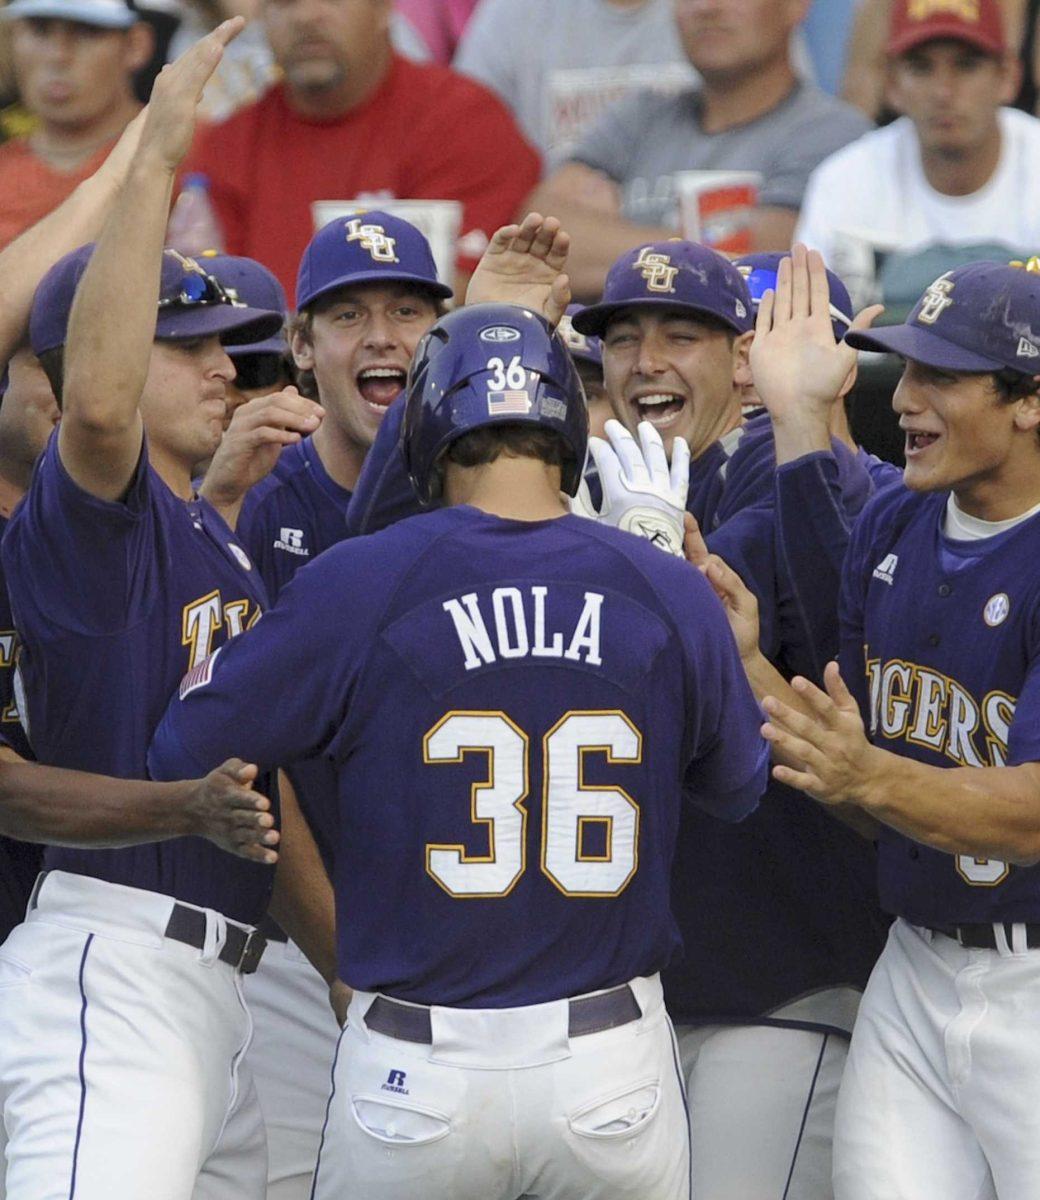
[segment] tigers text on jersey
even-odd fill
[[[123,501],[105,502],[78,487],[61,464],[56,433],[37,465],[28,494],[11,519],[3,543],[3,564],[21,644],[20,671],[25,686],[30,740],[40,762],[128,778],[146,778],[146,755],[151,733],[185,672],[204,661],[213,649],[254,623],[267,601],[262,581],[232,533],[205,500],[180,501],[149,465],[145,446]],[[182,839],[115,850],[47,849],[46,866],[158,892],[252,923],[262,914],[271,886],[273,869],[230,856],[202,839]]]
[[[351,985],[421,1003],[483,1007],[527,1006],[652,974],[668,961],[678,941],[667,895],[681,795],[724,818],[738,820],[753,808],[765,782],[767,757],[758,714],[721,607],[698,572],[636,538],[573,516],[538,522],[509,521],[462,506],[406,520],[379,535],[345,542],[299,573],[255,631],[219,651],[209,681],[172,704],[156,736],[149,762],[158,777],[175,777],[236,752],[271,766],[324,752],[339,775],[335,865],[340,971]],[[348,611],[342,600],[361,587],[367,602]]]
[[[847,683],[855,690],[874,743],[888,750],[935,766],[1004,766],[1040,760],[1040,522],[1035,516],[1003,533],[977,541],[954,541],[941,532],[948,493],[920,495],[896,487],[882,492],[865,511],[852,535],[842,596],[842,670]],[[881,900],[889,911],[921,926],[1040,920],[1040,867],[1020,868],[998,861],[949,854],[921,845],[886,827],[880,841]]]

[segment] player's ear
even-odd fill
[[[301,328],[294,328],[291,335],[291,349],[296,368],[300,370],[314,370],[314,355],[312,343]]]
[[[1018,400],[1015,405],[1015,414],[1014,418],[1015,428],[1025,431],[1035,431],[1040,430],[1040,376],[1033,376],[1034,390]]]
[[[753,382],[749,358],[750,349],[754,336],[753,330],[736,337],[732,344],[733,385],[738,388],[745,388],[751,386]]]
[[[858,375],[858,363],[854,363],[844,381],[838,394],[838,399],[842,400],[850,393],[856,382]]]

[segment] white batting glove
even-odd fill
[[[596,514],[584,485],[571,505],[573,511],[648,539],[661,549],[677,556],[683,556],[684,516],[689,483],[690,455],[688,444],[680,437],[673,440],[672,460],[670,466],[660,435],[648,421],[640,422],[638,443],[619,421],[611,419],[606,423],[605,430],[609,441],[590,437],[589,449],[598,470],[603,493],[602,509]]]

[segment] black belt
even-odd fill
[[[953,939],[966,948],[997,949],[997,940],[993,922],[945,927],[930,927],[932,931]],[[1013,946],[1013,929],[1016,924],[1024,926],[1027,947],[1031,949],[1040,948],[1040,924],[1015,922],[996,922],[1003,927],[1008,946]]]
[[[266,938],[257,930],[249,932],[227,922],[225,940],[218,955],[218,959],[246,975],[255,972],[266,947]],[[205,947],[207,922],[206,912],[179,904],[175,904],[165,930],[165,936],[201,950]]]
[[[626,984],[606,992],[569,1001],[568,1035],[572,1037],[596,1033],[624,1025],[640,1018],[642,1013],[630,986]],[[370,1029],[399,1040],[430,1045],[433,1039],[430,1011],[429,1007],[405,1004],[384,996],[377,996],[365,1014],[365,1024]]]
[[[267,942],[272,942],[287,943],[289,939],[287,934],[274,920],[269,914],[265,914],[261,919],[257,927],[259,932],[262,933]]]

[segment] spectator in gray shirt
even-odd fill
[[[534,191],[527,206],[558,216],[572,235],[573,250],[568,265],[574,295],[584,300],[597,297],[610,264],[634,245],[676,235],[679,227],[674,175],[683,170],[753,170],[761,175],[757,206],[752,215],[751,246],[755,251],[786,249],[790,244],[808,175],[820,161],[872,127],[859,111],[799,80],[789,54],[790,37],[805,15],[810,0],[674,0],[676,20],[686,56],[702,77],[699,85],[669,96],[641,90],[611,107],[582,138],[567,160]]]
[[[460,44],[453,65],[499,93],[512,110],[527,137],[554,167],[563,160],[582,134],[612,103],[641,88],[671,95],[694,84],[697,77],[683,49],[675,23],[672,0],[485,0],[477,7]]]

